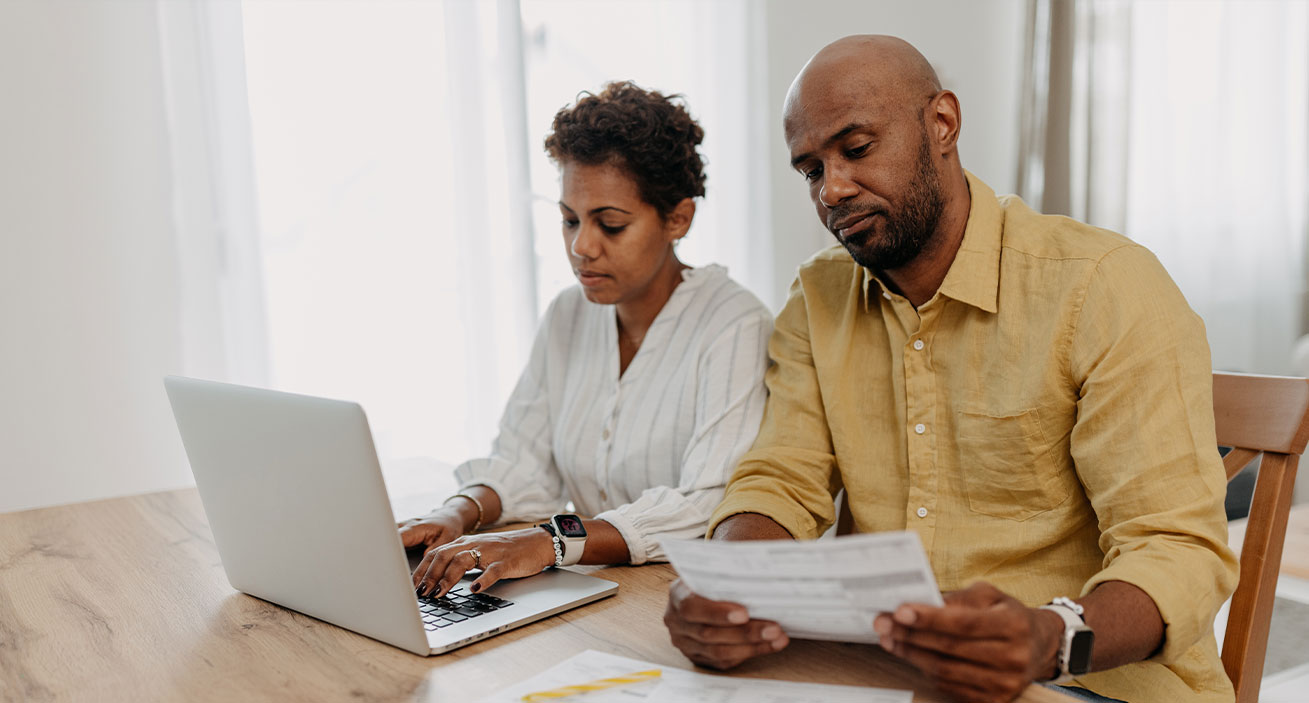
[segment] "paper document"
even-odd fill
[[[879,612],[889,612],[905,602],[944,604],[919,537],[914,531],[841,536],[833,539],[801,541],[786,540],[776,541],[668,540],[661,542],[672,566],[695,593],[711,599],[744,604],[752,618],[775,621],[793,638],[875,643],[878,639],[871,622]]]
[[[552,703],[911,703],[913,692],[888,689],[803,683],[706,675],[596,651],[589,649],[536,676],[483,699],[480,703],[521,703],[524,697],[568,688],[583,687],[592,682],[626,676],[632,673],[659,669],[662,675],[621,686],[607,687],[563,697],[551,697]],[[434,669],[429,676],[441,675],[441,669]]]

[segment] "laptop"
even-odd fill
[[[418,599],[412,585],[409,562],[402,546],[363,408],[354,403],[180,377],[168,376],[164,383],[228,582],[239,591],[421,655],[440,654],[490,636],[611,595],[618,590],[614,582],[556,568],[528,578],[501,581],[479,594],[470,594],[468,576],[442,600]]]

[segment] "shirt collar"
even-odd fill
[[[949,270],[939,289],[939,293],[991,313],[997,312],[997,306],[1004,214],[993,190],[972,174],[965,171],[971,197],[970,210],[963,239]]]
[[[971,199],[970,210],[963,239],[938,293],[991,313],[997,312],[997,306],[1004,213],[994,192],[983,182],[965,169]],[[873,306],[874,282],[883,295],[889,295],[889,289],[871,270],[861,267],[863,275],[862,285],[866,310]]]

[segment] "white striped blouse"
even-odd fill
[[[638,351],[620,378],[615,307],[588,302],[579,287],[568,288],[552,301],[535,338],[530,360],[509,400],[490,456],[465,462],[455,470],[460,486],[485,485],[497,491],[502,501],[501,522],[539,520],[561,511],[570,500],[579,514],[605,520],[617,528],[628,545],[631,564],[666,560],[658,540],[665,537],[696,538],[703,536],[709,516],[722,497],[727,479],[758,433],[766,397],[763,378],[768,362],[766,346],[772,330],[772,315],[755,296],[728,277],[724,267],[713,265],[683,271],[683,278],[649,328]]]

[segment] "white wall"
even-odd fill
[[[190,475],[161,385],[161,376],[181,367],[176,254],[170,216],[170,180],[156,17],[153,3],[128,0],[104,3],[37,0],[0,1],[0,82],[4,97],[0,129],[0,511],[189,485]]]
[[[944,87],[959,95],[963,117],[960,146],[962,164],[1002,194],[1016,190],[1018,123],[1025,14],[1021,0],[913,0],[827,0],[820,2],[769,0],[767,7],[767,79],[771,189],[769,201],[774,244],[774,273],[783,296],[797,266],[815,251],[836,243],[816,217],[803,179],[790,168],[782,132],[781,104],[792,80],[811,55],[831,41],[850,34],[891,34],[913,43],[935,67]]]

